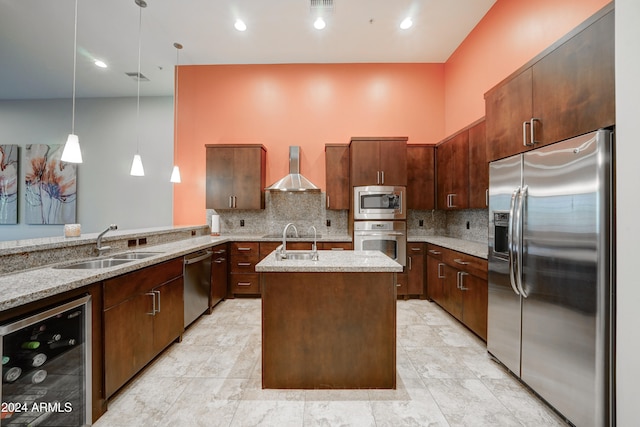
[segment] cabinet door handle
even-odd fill
[[[328,194],[326,199],[327,203],[327,209],[330,208],[330,197]]]
[[[156,300],[155,296],[156,296],[155,292],[147,292],[149,293],[145,293],[145,295],[152,296],[152,312],[147,312],[146,314],[150,315],[155,316],[156,312]]]
[[[384,184],[385,179],[384,178],[384,171],[381,171],[381,184]]]
[[[486,189],[485,202],[485,204],[488,208],[489,198],[489,189]]]
[[[157,295],[157,311],[155,312],[160,313],[161,311],[161,292],[158,290],[153,291],[153,293]]]
[[[470,262],[462,260],[463,259],[454,259],[454,262],[461,265],[466,265],[470,264]]]
[[[411,256],[408,257],[409,265],[409,270],[412,270],[412,260]]]
[[[468,273],[460,271],[459,273],[458,271],[458,283],[459,281],[458,288],[462,291],[466,291],[469,289],[464,286],[464,276],[468,275]]]
[[[440,255],[442,253],[439,251],[435,250],[431,249],[430,251],[429,249],[429,253],[436,255]]]
[[[380,184],[380,171],[377,171],[377,173],[376,184]]]
[[[540,119],[538,118],[531,118],[530,123],[530,128],[531,140],[530,145],[532,145],[532,146],[538,143],[540,141],[536,141],[535,134],[535,123],[536,121],[540,122]]]
[[[447,207],[451,208],[455,208],[456,206],[453,202],[453,198],[457,195],[455,194],[448,194],[447,197]]]
[[[441,271],[441,267],[445,266],[444,265],[443,263],[438,263],[438,271],[437,269],[438,278],[443,279],[445,278]]]
[[[237,285],[240,286],[251,286],[251,282],[237,282]]]
[[[233,196],[230,195],[229,198],[229,208],[233,208],[233,204],[232,199]]]

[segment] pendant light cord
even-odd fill
[[[140,122],[139,116],[140,104],[140,91],[141,69],[141,36],[142,14],[142,7],[140,7],[139,14],[139,24],[138,47],[138,63],[137,86],[137,114],[136,118],[137,124],[136,128],[137,134],[136,149],[136,153],[139,154],[139,144]]]
[[[72,129],[71,133],[75,135],[75,109],[76,87],[76,69],[77,47],[77,32],[78,10],[78,0],[75,1],[74,24],[74,39],[73,62],[73,75],[72,98]]]

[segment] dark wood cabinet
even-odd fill
[[[252,144],[244,145],[206,145],[206,208],[211,209],[264,209],[264,192],[266,176],[266,150],[264,146]]]
[[[349,144],[325,144],[325,151],[326,189],[326,205],[327,209],[338,210],[346,210],[350,209],[350,194],[349,171]]]
[[[359,137],[350,139],[350,186],[383,185],[390,185],[407,186],[407,137],[380,138],[376,137]]]
[[[489,166],[486,157],[486,124],[485,119],[481,121],[469,128],[469,160],[468,169],[469,191],[469,200],[468,207],[471,209],[482,209],[487,208],[488,204]]]
[[[487,161],[495,160],[615,124],[614,23],[614,4],[610,4],[550,47],[485,94],[487,131]]]
[[[228,257],[227,243],[213,247],[211,275],[211,288],[209,306],[210,306],[209,313],[210,313],[214,306],[224,299],[227,293]]]
[[[260,260],[260,242],[231,242],[230,247],[229,284],[228,296],[243,295],[259,295],[260,291],[259,274],[255,272],[255,266]]]
[[[427,281],[428,297],[437,303],[485,341],[487,337],[487,313],[488,307],[487,260],[434,245],[427,244]]]
[[[351,242],[319,242],[318,245],[318,249],[321,250],[353,250],[353,243]]]
[[[406,295],[421,296],[426,295],[425,288],[425,281],[426,277],[425,268],[426,259],[425,261],[426,244],[417,242],[415,243],[411,242],[407,244],[407,265],[406,270],[408,275],[407,282],[407,286]]]
[[[435,146],[423,144],[407,144],[407,208],[418,210],[430,210],[435,209]]]
[[[180,258],[103,281],[104,366],[105,378],[105,393],[107,398],[112,395],[174,340],[180,337],[183,331],[184,314],[182,264],[182,259]]]
[[[464,129],[440,143],[437,147],[436,157],[437,161],[437,209],[445,210],[458,209],[464,209],[468,208],[469,174],[469,135],[468,129]]]

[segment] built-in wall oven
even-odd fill
[[[406,220],[406,187],[402,186],[356,186],[354,189],[354,220]]]
[[[406,221],[356,221],[354,224],[354,250],[377,250],[382,252],[403,266],[406,266],[406,246],[407,240],[406,225]]]

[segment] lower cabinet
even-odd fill
[[[213,247],[211,275],[211,288],[209,306],[210,306],[209,313],[213,308],[213,307],[226,297],[227,289],[228,255],[227,244],[225,243]]]
[[[486,340],[487,334],[487,300],[488,296],[487,281],[487,261],[479,258],[434,245],[427,244],[427,266],[428,298],[434,301],[483,339]]]
[[[183,331],[184,314],[182,264],[182,259],[180,258],[103,281],[104,362],[105,382],[105,393],[107,398],[112,395],[174,340],[180,337]]]
[[[260,287],[259,274],[255,272],[255,265],[260,261],[259,250],[260,242],[232,242],[230,245],[229,283],[228,294],[231,298],[237,295],[260,295]]]
[[[425,284],[425,259],[426,243],[407,243],[407,265],[405,269],[408,276],[406,294],[408,295],[424,297],[426,295]]]

